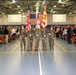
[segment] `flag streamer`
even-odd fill
[[[46,6],[44,6],[42,18],[42,26],[44,29],[47,25],[47,15],[46,10]]]
[[[26,32],[30,30],[31,28],[30,17],[30,8],[28,4],[28,10],[26,20]]]

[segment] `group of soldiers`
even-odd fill
[[[27,51],[31,51],[33,48],[33,41],[35,44],[34,43],[35,51],[38,51],[39,43],[41,39],[42,45],[42,50],[47,50],[47,43],[49,43],[50,50],[52,50],[53,52],[54,48],[54,30],[52,26],[49,28],[51,29],[43,28],[38,29],[40,28],[36,28],[32,27],[27,33],[26,31],[22,26],[20,37],[20,42],[21,52],[23,49],[26,50],[26,40],[27,42]]]

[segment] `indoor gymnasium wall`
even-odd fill
[[[76,14],[71,14],[66,16],[66,22],[60,22],[62,23],[57,22],[53,22],[53,19],[52,14],[48,14],[47,17],[47,23],[50,24],[76,24]],[[8,22],[8,18],[6,17],[1,17],[0,20],[0,25],[7,25],[20,24],[25,24],[26,22],[26,17],[25,16],[27,15],[23,15],[22,20],[22,22],[12,23],[13,22]]]
[[[66,22],[59,22],[61,23],[57,22],[53,22],[53,18],[52,14],[48,14],[47,20],[48,18],[48,24],[69,24],[67,23],[72,24],[76,24],[76,19],[73,17],[76,17],[75,13],[74,15],[67,15],[66,18]]]

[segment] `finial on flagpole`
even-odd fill
[[[39,6],[39,3],[37,2],[35,6],[36,6],[36,20],[37,18]]]

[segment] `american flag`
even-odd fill
[[[30,30],[31,28],[30,17],[30,9],[28,4],[28,10],[26,20],[26,32]]]
[[[44,29],[47,25],[47,15],[46,10],[46,6],[44,6],[42,19],[42,26]]]
[[[37,19],[36,18],[36,14],[30,14],[30,21],[32,25],[35,24],[36,24]]]
[[[39,20],[41,25],[42,23],[42,14],[38,14],[37,20],[36,18],[36,14],[30,14],[30,21],[31,25],[39,23],[38,22]]]

